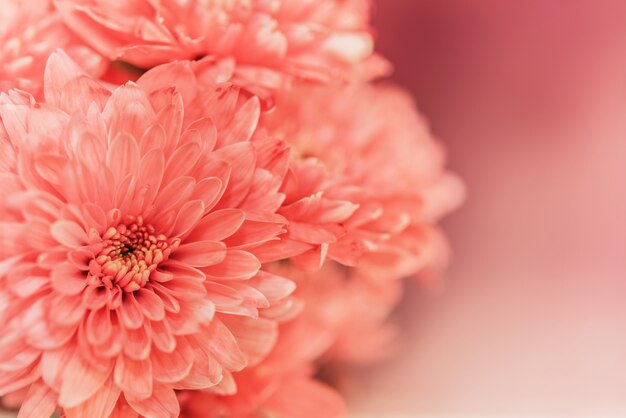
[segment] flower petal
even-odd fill
[[[46,385],[40,381],[32,384],[29,389],[25,399],[20,408],[17,418],[42,417],[50,417],[56,409],[57,405],[56,398],[56,394]]]
[[[142,311],[147,318],[153,321],[160,321],[164,318],[165,312],[163,300],[160,298],[153,292],[144,288],[140,288],[136,293],[136,299]]]
[[[61,220],[54,223],[50,228],[50,233],[55,240],[61,244],[69,248],[75,248],[80,247],[88,243],[88,238],[86,233],[79,225],[74,222]]]
[[[80,271],[76,267],[69,263],[63,263],[55,268],[50,275],[50,281],[54,289],[61,294],[70,295],[75,295],[80,293],[85,287],[87,283],[85,273]]]
[[[112,378],[109,378],[100,388],[97,392],[86,401],[79,405],[73,408],[64,408],[64,411],[67,418],[82,418],[86,417],[93,418],[108,418],[111,414],[118,400],[120,392],[120,388],[115,385]]]
[[[126,327],[132,329],[139,329],[143,323],[144,316],[140,306],[132,292],[126,292],[123,296],[122,302],[120,306],[116,311],[121,322]]]
[[[202,267],[216,264],[221,262],[226,256],[226,248],[224,244],[220,242],[210,241],[200,241],[182,245],[181,245],[171,257],[182,263],[185,263],[193,267]]]
[[[145,399],[150,397],[153,392],[153,388],[152,365],[150,360],[133,360],[121,354],[117,359],[114,372],[114,379],[115,383],[124,393],[127,398],[130,396],[137,399]]]
[[[110,369],[103,371],[90,366],[81,356],[77,350],[72,357],[71,355],[62,366],[63,370],[63,375],[59,392],[59,405],[69,408],[74,407],[84,402],[97,392],[102,386],[108,378],[110,374]]]
[[[228,250],[225,258],[221,263],[203,268],[202,270],[206,275],[208,279],[245,280],[255,276],[261,268],[261,264],[257,258],[252,254],[248,252],[239,250]]]
[[[175,418],[179,416],[180,412],[180,407],[176,396],[174,390],[164,385],[156,384],[153,390],[153,396],[146,398],[136,398],[132,396],[126,396],[126,400],[133,409],[142,415],[148,417]]]
[[[204,217],[196,226],[187,239],[188,242],[193,241],[200,241],[207,240],[220,241],[234,234],[241,226],[244,222],[245,218],[245,213],[238,209],[223,209],[211,213]]]
[[[153,368],[153,373],[155,380],[164,383],[174,383],[183,379],[188,375],[193,365],[194,357],[194,352],[190,344],[183,338],[179,338],[176,350],[170,353],[164,353],[159,350],[153,350],[151,357]]]

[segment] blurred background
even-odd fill
[[[411,89],[437,136],[448,146],[450,166],[466,180],[470,197],[463,208],[444,222],[455,252],[444,292],[434,296],[412,286],[398,315],[405,324],[405,341],[396,359],[361,376],[359,388],[352,397],[354,409],[365,417],[626,417],[626,1],[603,0],[379,0],[376,15],[379,50],[395,63],[395,81]]]

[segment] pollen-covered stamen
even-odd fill
[[[101,283],[110,288],[116,285],[125,291],[130,292],[140,289],[148,282],[150,275],[157,267],[161,263],[167,260],[173,250],[178,247],[180,240],[169,240],[164,234],[156,234],[153,226],[149,224],[144,224],[142,217],[128,219],[115,227],[110,227],[104,234],[97,254],[91,261],[89,265],[89,280],[97,284]]]

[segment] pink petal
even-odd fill
[[[132,82],[131,82],[117,88],[108,100],[102,113],[104,119],[108,126],[111,137],[115,138],[117,134],[123,132],[130,135],[135,138],[141,138],[155,115],[151,105],[144,91]]]
[[[248,142],[234,144],[218,150],[214,153],[216,157],[229,163],[231,167],[231,173],[228,185],[228,189],[218,204],[219,208],[237,207],[244,199],[247,194],[253,179],[256,158],[253,145]]]
[[[271,304],[282,299],[288,296],[295,290],[296,286],[294,282],[285,278],[264,271],[260,271],[257,276],[249,280],[247,284],[257,289],[262,292]]]
[[[181,134],[183,119],[183,101],[181,95],[176,92],[172,93],[170,88],[170,93],[165,93],[165,100],[169,103],[161,108],[155,119],[155,123],[163,128],[165,135],[165,142],[162,147],[163,151],[166,155],[170,155],[173,152],[177,145]]]
[[[179,313],[168,315],[168,323],[171,327],[173,334],[177,336],[185,336],[195,334],[200,332],[200,324],[202,321],[198,320],[203,314],[197,310],[202,309],[207,310],[208,303],[201,305],[198,300],[194,307],[191,306],[183,308]]]
[[[60,185],[62,181],[60,177],[61,173],[62,173],[67,162],[67,159],[56,155],[44,154],[35,157],[34,166],[37,174],[48,182],[56,185]]]
[[[150,278],[151,281],[161,282],[166,282],[172,280],[173,276],[172,272],[165,271],[161,269],[157,268],[156,270],[151,273]],[[167,265],[171,264],[171,260]]]
[[[43,417],[48,417],[52,415],[57,408],[56,395],[49,387],[41,382],[35,382],[30,387],[24,401],[21,406],[17,418]]]
[[[83,403],[73,408],[65,408],[64,411],[67,418],[83,418],[87,417],[92,418],[109,418],[119,398],[120,390],[114,383],[112,378],[109,378],[100,388],[96,393]]]
[[[169,324],[165,321],[158,321],[156,322],[152,322],[151,330],[151,338],[153,342],[155,347],[159,350],[163,352],[170,353],[175,349],[176,345],[176,340],[171,331]]]
[[[50,278],[45,274],[45,270],[39,269],[34,265],[22,264],[12,269],[5,277],[8,279],[4,282],[10,291],[14,294],[22,298],[28,298],[39,291],[50,282]]]
[[[65,325],[72,325],[78,323],[83,317],[86,309],[83,303],[80,295],[74,295],[72,296],[59,296],[54,299],[50,311],[50,317],[56,324]]]
[[[181,204],[182,202],[187,201],[192,194],[196,183],[195,179],[191,177],[180,177],[172,181],[159,191],[158,195],[154,203],[155,208],[161,213],[164,213]]]
[[[225,258],[221,263],[207,267],[202,268],[208,279],[244,280],[254,277],[261,268],[261,264],[257,258],[252,254],[248,252],[239,250],[228,250]]]
[[[166,181],[179,177],[187,175],[194,167],[201,155],[201,148],[199,144],[195,142],[191,142],[181,146],[170,156],[165,169],[165,173]]]
[[[44,305],[51,302],[49,300],[39,299],[28,308],[24,315],[22,325],[25,331],[28,343],[34,347],[45,350],[57,348],[63,345],[73,336],[76,331],[78,324],[76,323],[67,326],[59,325],[52,321],[47,320],[48,311]],[[73,314],[71,307],[69,315]],[[54,299],[57,304],[59,299]],[[53,309],[50,313],[54,313]]]
[[[89,133],[81,133],[80,140],[76,146],[74,151],[78,159],[84,163],[88,167],[99,167],[105,159],[106,151],[104,142],[94,135]]]
[[[197,183],[192,195],[191,199],[204,201],[205,207],[205,212],[207,212],[213,208],[218,201],[224,189],[224,184],[222,180],[216,177],[208,177]]]
[[[134,138],[130,135],[126,133],[119,133],[113,140],[107,152],[106,159],[106,163],[109,168],[116,178],[118,183],[129,174],[137,175],[139,168],[139,148]]]
[[[69,263],[64,263],[58,266],[50,273],[50,281],[54,289],[61,294],[70,295],[77,295],[85,288],[87,281],[85,273],[77,269],[76,267]]]
[[[223,369],[219,362],[210,354],[196,352],[195,359],[191,370],[186,377],[175,384],[175,389],[181,389],[200,390],[212,387],[219,383],[223,376]],[[197,344],[194,340],[191,344]]]
[[[81,356],[76,350],[73,355],[68,358],[61,366],[63,370],[61,385],[59,389],[59,397],[58,401],[61,406],[69,408],[74,407],[84,402],[98,391],[109,377],[110,373],[110,368],[103,371],[90,366]]]
[[[166,289],[168,293],[178,299],[187,300],[196,300],[206,294],[206,290],[203,283],[193,279],[181,277],[175,277],[174,279],[161,285]]]
[[[193,267],[202,267],[216,264],[222,261],[226,256],[226,248],[224,244],[220,242],[210,241],[199,241],[181,245],[173,255],[172,257],[179,262],[188,264]]]
[[[165,271],[163,273],[171,275],[167,281],[172,280],[173,277],[182,278],[186,278],[193,279],[200,282],[205,282],[205,277],[204,273],[200,270],[196,268],[183,263],[181,263],[175,260],[170,260],[164,267]]]
[[[125,354],[130,358],[136,360],[143,360],[147,359],[150,353],[150,349],[151,341],[149,332],[146,325],[145,325],[137,329],[122,328],[123,340],[123,349]]]
[[[143,323],[144,316],[138,303],[133,294],[134,293],[126,292],[122,300],[122,303],[116,311],[121,322],[126,327],[132,329],[137,329],[141,327]]]
[[[335,234],[325,229],[319,225],[296,222],[291,222],[289,225],[289,238],[296,241],[302,241],[302,242],[315,244],[332,243],[337,240]]]
[[[234,378],[232,373],[227,370],[223,370],[223,375],[221,381],[213,388],[210,390],[214,393],[221,396],[231,396],[237,394],[237,386]]]
[[[83,271],[89,271],[89,263],[94,257],[93,253],[89,250],[84,248],[80,248],[75,250],[68,252],[67,257],[70,262],[74,267],[76,271],[76,269]]]
[[[59,103],[59,107],[69,114],[80,112],[85,112],[94,102],[99,110],[103,109],[107,100],[110,95],[109,91],[96,81],[87,76],[81,75],[65,84],[61,92]]]
[[[159,350],[153,350],[151,357],[153,368],[153,373],[155,380],[164,383],[175,383],[185,378],[189,373],[192,367],[194,359],[194,352],[191,345],[183,338],[179,338],[176,350],[171,353],[164,353]]]
[[[278,222],[255,221],[253,220],[247,219],[236,232],[225,240],[225,242],[229,248],[235,247],[248,248],[259,245],[268,241],[275,239],[281,234],[285,232],[285,225],[286,221]]]
[[[127,403],[125,399],[124,400],[120,400],[115,406],[111,414],[108,418],[141,418],[137,412]]]
[[[34,364],[27,368],[12,372],[6,372],[0,373],[0,396],[4,396],[28,386],[39,379],[39,374],[37,366]]]
[[[222,322],[216,318],[209,325],[201,337],[204,349],[211,353],[226,369],[233,371],[238,371],[244,368],[247,364],[245,356],[241,351],[234,336]]]
[[[174,313],[178,313],[180,310],[180,305],[177,299],[171,294],[170,294],[168,288],[164,287],[162,283],[153,282],[151,285],[152,290],[160,297],[164,304],[164,307],[167,312]]]
[[[320,269],[326,260],[328,252],[329,244],[321,244],[306,252],[296,256],[292,257],[292,261],[296,266],[304,271],[310,272],[311,271],[316,271]]]
[[[243,295],[239,294],[235,289],[227,285],[214,282],[206,282],[205,286],[207,290],[207,298],[216,305],[216,308],[220,310],[226,308],[239,307],[243,302]]]
[[[223,209],[211,213],[206,216],[197,224],[192,233],[188,236],[187,241],[201,241],[206,240],[221,241],[235,233],[241,226],[244,222],[245,218],[245,213],[238,209]]]
[[[145,399],[151,397],[153,390],[152,366],[150,360],[133,360],[121,354],[117,359],[114,372],[114,379],[115,383],[124,393],[126,397],[131,397],[139,399]]]
[[[140,155],[145,156],[153,151],[163,153],[165,145],[167,141],[166,135],[167,135],[163,127],[157,124],[153,124],[148,127],[143,136],[139,139],[138,144],[140,147]],[[165,164],[164,162],[163,168]]]
[[[215,146],[217,138],[217,129],[212,119],[206,117],[197,120],[192,123],[188,126],[187,131],[194,131],[198,132],[201,146],[205,154],[213,150]]]
[[[77,77],[81,72],[80,68],[63,50],[58,50],[51,54],[45,67],[44,82],[44,95],[47,102],[53,105],[59,105],[60,101],[61,93],[66,84]]]
[[[195,76],[188,61],[176,61],[157,66],[144,73],[136,82],[147,91],[156,91],[176,86],[176,90],[181,92],[183,99],[186,99],[185,105],[190,105],[186,102],[192,99],[197,93],[195,87],[196,83]]]
[[[110,316],[111,314],[109,309],[105,307],[99,309],[90,311],[90,312],[85,323],[85,329],[87,340],[93,345],[99,345],[105,343],[110,338],[112,331],[112,324]]]
[[[136,299],[140,306],[142,311],[147,318],[153,321],[160,321],[164,318],[165,312],[163,300],[160,298],[153,292],[144,288],[140,288],[136,293]]]
[[[85,306],[92,310],[97,310],[103,307],[112,300],[112,291],[108,288],[104,286],[88,286],[84,291],[82,295],[82,299]]]
[[[174,418],[178,417],[180,413],[180,409],[177,397],[172,389],[164,385],[156,384],[153,390],[153,396],[147,399],[140,398],[136,398],[132,396],[126,396],[126,400],[133,409],[142,415],[148,417],[170,418]]]
[[[193,200],[184,204],[177,214],[173,229],[168,236],[173,237],[179,237],[183,236],[193,228],[194,228],[204,213],[205,207],[204,203],[200,200]]]
[[[18,333],[13,333],[9,334],[6,334],[0,337],[0,371],[14,371],[26,368],[39,358],[41,351],[30,347]]]
[[[254,96],[241,106],[230,122],[226,134],[222,140],[221,146],[243,141],[248,141],[256,129],[259,119],[261,111],[260,100],[255,96]]]
[[[80,247],[88,243],[87,233],[76,223],[69,221],[56,221],[50,228],[50,233],[55,240],[61,244],[69,248],[75,248]]]
[[[278,328],[276,322],[274,321],[261,318],[255,319],[230,315],[225,315],[223,319],[226,326],[231,330],[237,341],[238,346],[246,356],[248,362],[248,366],[254,366],[263,360],[274,346],[278,337]]]
[[[140,168],[137,183],[140,189],[145,188],[147,189],[146,198],[146,204],[151,204],[156,196],[161,184],[164,171],[165,160],[162,150],[158,149],[153,149],[143,156],[140,163]]]
[[[312,244],[285,239],[281,239],[280,241],[271,241],[253,250],[255,255],[262,263],[266,263],[274,261],[278,261],[284,259],[294,257],[311,250],[315,248]]]

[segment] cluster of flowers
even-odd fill
[[[19,408],[19,417],[63,417],[332,418],[346,415],[342,398],[320,378],[329,364],[369,363],[386,355],[394,341],[395,328],[386,320],[401,295],[402,278],[435,273],[445,265],[448,249],[436,225],[439,218],[458,205],[463,195],[459,180],[444,170],[444,152],[431,136],[409,97],[400,89],[379,80],[390,68],[373,50],[368,0],[0,0],[0,333],[0,394],[6,407]]]

